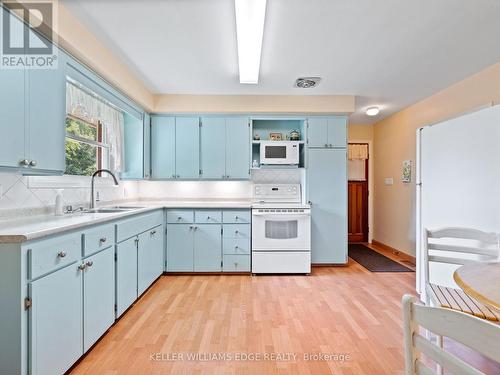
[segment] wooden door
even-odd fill
[[[367,181],[348,181],[348,199],[349,203],[348,216],[348,238],[349,242],[368,242],[368,188]]]

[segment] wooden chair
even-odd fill
[[[461,265],[479,261],[494,261],[499,260],[500,248],[500,236],[495,233],[488,233],[468,228],[444,228],[437,230],[425,230],[423,242],[424,246],[424,258],[425,302],[429,305],[451,309],[495,322],[500,322],[500,313],[491,309],[470,297],[460,289],[429,283],[429,263],[434,262]]]
[[[439,335],[447,337],[466,346],[475,351],[495,361],[500,361],[500,326],[464,313],[448,309],[427,306],[420,304],[416,298],[406,294],[403,298],[403,323],[405,354],[405,375],[421,374],[428,375],[436,373],[423,361],[423,355],[437,364],[442,368],[456,375],[477,375],[483,373],[464,361],[434,344],[424,336],[420,334],[420,327]]]

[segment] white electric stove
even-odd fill
[[[302,203],[301,184],[255,184],[252,211],[252,273],[310,273],[311,266],[310,245],[310,206]]]

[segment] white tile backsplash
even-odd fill
[[[54,186],[41,188],[30,187],[28,180],[32,181],[42,177],[27,177],[14,173],[0,172],[0,185],[2,185],[2,194],[0,197],[0,210],[27,209],[49,209],[55,205],[56,190],[59,186],[57,184],[57,179],[63,177],[51,177],[54,182]],[[99,191],[101,202],[112,201],[116,201],[126,199],[137,199],[138,185],[137,181],[121,181],[119,187],[111,186],[99,186],[95,189]],[[64,188],[63,197],[65,204],[77,205],[84,204],[88,204],[90,193],[90,181],[89,186],[74,188]]]

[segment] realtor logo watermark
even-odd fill
[[[0,29],[1,35],[0,69],[57,69],[58,61],[57,48],[53,45],[56,41],[55,25],[57,4],[54,0],[23,1],[9,0],[0,1],[0,9],[3,3]]]

